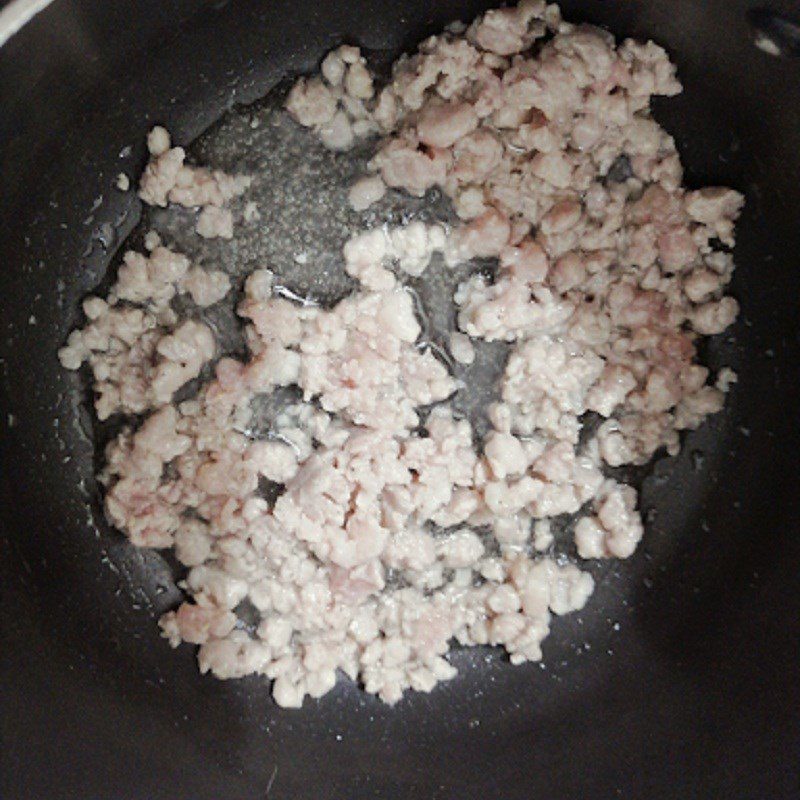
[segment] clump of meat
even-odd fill
[[[650,97],[680,93],[674,67],[660,46],[628,40],[617,46],[607,31],[563,22],[555,6],[528,0],[516,7],[487,12],[463,33],[455,29],[425,40],[415,55],[398,60],[389,83],[364,101],[368,117],[384,136],[371,163],[373,173],[353,186],[353,205],[359,209],[381,194],[380,183],[420,196],[436,185],[450,197],[464,224],[453,232],[443,250],[450,264],[476,257],[498,257],[500,269],[494,281],[478,275],[461,286],[455,295],[460,329],[471,337],[518,342],[503,389],[512,428],[519,433],[543,432],[576,440],[580,416],[590,410],[610,419],[600,431],[600,453],[608,464],[643,463],[660,447],[676,452],[679,430],[693,428],[723,405],[723,392],[709,384],[709,373],[695,363],[695,340],[724,331],[738,316],[737,301],[723,294],[733,269],[730,255],[714,248],[717,242],[733,245],[733,225],[744,199],[732,189],[713,187],[688,192],[681,186],[682,170],[674,142],[650,116]],[[526,368],[542,374],[512,388]],[[324,68],[317,84],[324,90],[329,79]],[[530,45],[549,35],[550,39],[533,52]]]
[[[180,147],[172,147],[170,134],[162,126],[156,126],[149,133],[147,139],[150,160],[145,169],[139,185],[139,197],[148,205],[165,207],[170,203],[200,210],[196,225],[196,232],[204,238],[218,238],[231,239],[233,235],[233,213],[226,206],[229,201],[243,194],[251,183],[251,177],[242,175],[231,176],[221,171],[190,166],[185,163],[186,151]]]
[[[358,48],[342,46],[324,58],[320,75],[299,79],[287,97],[288,112],[334,150],[347,151],[357,139],[380,133],[370,171],[350,189],[351,206],[363,211],[390,187],[418,196],[437,186],[450,198],[461,223],[454,229],[420,222],[362,231],[343,245],[344,268],[360,288],[330,309],[298,304],[281,295],[266,268],[250,273],[236,309],[245,326],[248,356],[220,358],[194,398],[173,404],[173,393],[216,357],[213,334],[202,322],[177,319],[171,300],[184,292],[200,307],[219,301],[230,289],[223,273],[203,271],[150,236],[148,254],[128,253],[108,297],[85,301],[86,327],[73,333],[59,357],[67,368],[91,365],[100,419],[118,413],[146,415],[110,443],[102,476],[108,517],[138,546],[174,549],[186,572],[186,601],[159,623],[171,644],[199,644],[199,669],[225,679],[256,673],[272,678],[274,698],[285,707],[330,691],[340,670],[391,704],[408,688],[425,692],[456,673],[446,657],[452,643],[503,645],[514,664],[538,659],[553,616],[581,609],[594,589],[590,573],[554,557],[552,518],[572,514],[579,558],[629,558],[644,534],[636,490],[605,476],[605,467],[645,463],[658,451],[679,452],[680,434],[721,409],[736,375],[726,367],[716,377],[697,362],[697,344],[733,323],[739,306],[724,293],[734,266],[728,251],[743,198],[730,188],[684,189],[675,143],[650,117],[650,97],[680,92],[674,69],[661,47],[627,40],[618,46],[605,31],[563,22],[556,6],[525,0],[423,42],[416,54],[399,59],[386,86],[378,86]],[[447,400],[464,387],[424,338],[405,279],[422,277],[437,253],[451,267],[475,258],[496,260],[494,275],[477,274],[456,288],[448,349],[459,368],[471,365],[484,342],[505,341],[511,350],[488,414],[492,427],[479,443],[468,421],[454,416]],[[145,203],[201,207],[196,230],[202,236],[234,234],[228,202],[246,188],[246,180],[184,164],[185,154],[157,127],[148,138],[152,157],[139,186]],[[303,400],[282,409],[265,439],[254,436],[253,400],[288,385],[298,387]],[[237,624],[237,608],[246,600],[259,613],[256,630],[248,633]],[[587,413],[602,418],[595,435],[581,436]]]
[[[59,354],[61,365],[75,371],[85,362],[89,364],[93,377],[96,413],[101,421],[117,413],[138,414],[170,402],[175,391],[200,374],[201,368],[215,356],[216,348],[213,332],[206,324],[193,320],[180,321],[169,303],[179,294],[188,294],[198,307],[203,308],[220,301],[230,290],[230,281],[223,272],[192,267],[188,258],[163,246],[157,237],[150,237],[151,251],[146,254],[130,251],[125,253],[114,284],[105,300],[98,297],[89,297],[82,303],[87,322],[84,328],[73,331]]]

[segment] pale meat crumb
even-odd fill
[[[161,237],[156,231],[150,230],[145,234],[144,241],[145,250],[152,251],[162,243]]]
[[[171,147],[171,135],[163,127],[155,126],[148,135],[147,141],[150,158],[139,184],[139,196],[146,204],[165,207],[172,203],[200,210],[196,231],[206,238],[233,238],[233,215],[225,205],[233,199],[242,195],[251,184],[251,177],[242,175],[229,175],[219,170],[210,171],[200,167],[193,167],[185,164],[186,153],[182,147]]]
[[[353,145],[355,141],[355,134],[351,123],[346,114],[342,111],[337,111],[329,121],[321,124],[318,131],[320,139],[328,149],[336,151],[345,151],[350,149]]]
[[[535,521],[534,530],[533,543],[536,550],[541,552],[546,550],[554,543],[554,537],[551,530],[551,524],[549,519],[543,519]]]
[[[725,394],[729,391],[731,386],[738,382],[738,376],[732,369],[725,367],[720,370],[717,379],[716,388]]]
[[[196,267],[189,269],[180,282],[180,288],[190,295],[195,304],[203,308],[213,305],[223,299],[230,289],[230,280],[226,274],[220,271],[207,271]]]
[[[575,530],[575,540],[579,556],[583,558],[605,558],[609,557],[626,558],[633,554],[644,532],[641,518],[635,507],[637,494],[633,488],[610,481],[602,487],[594,502],[595,516],[585,517],[578,521]]]
[[[286,105],[288,111],[300,124],[306,127],[320,126],[331,121],[336,111],[337,105],[336,96],[326,87],[322,80],[314,78],[309,80],[303,78],[296,83],[289,94]]]
[[[223,209],[213,206],[205,206],[201,212],[196,223],[196,230],[198,234],[204,238],[216,238],[233,239],[233,217],[231,211],[227,209]]]
[[[169,132],[162,126],[154,126],[147,135],[147,148],[151,155],[156,156],[160,156],[166,153],[171,148],[171,138]]]
[[[164,207],[168,205],[170,192],[174,189],[179,173],[183,166],[185,155],[184,148],[176,147],[157,154],[151,151],[151,159],[146,167],[139,184],[139,196],[146,204]]]
[[[450,336],[449,345],[450,353],[457,362],[466,366],[472,364],[475,360],[475,350],[468,336],[455,330]]]
[[[140,426],[125,427],[108,448],[102,474],[108,518],[138,547],[171,548],[187,568],[186,601],[159,621],[169,644],[196,643],[200,670],[225,679],[257,673],[271,679],[276,703],[293,708],[332,689],[339,670],[390,704],[409,689],[427,692],[456,673],[446,659],[451,644],[503,646],[514,664],[538,659],[553,616],[582,609],[594,589],[591,574],[555,555],[554,518],[578,514],[573,536],[580,558],[628,558],[645,533],[634,488],[604,477],[604,467],[646,463],[657,451],[679,452],[679,430],[695,428],[720,409],[736,374],[723,367],[712,386],[708,370],[696,363],[699,338],[724,331],[738,316],[737,302],[723,293],[734,268],[729,254],[714,249],[718,240],[730,246],[743,199],[735,190],[716,187],[686,192],[675,142],[650,118],[650,97],[680,92],[673,66],[660,46],[628,40],[618,46],[604,30],[563,22],[557,6],[527,0],[425,40],[416,54],[398,60],[385,87],[373,78],[358,47],[343,46],[324,57],[320,76],[300,78],[287,96],[286,111],[336,151],[380,131],[369,174],[352,185],[348,201],[363,211],[394,187],[417,197],[436,187],[452,200],[460,222],[454,229],[419,221],[357,233],[343,245],[344,268],[360,288],[329,309],[302,302],[263,268],[248,275],[237,310],[246,327],[247,356],[221,358],[193,398],[174,405],[173,395],[216,357],[212,329],[196,319],[178,320],[171,301],[183,292],[200,308],[219,302],[231,289],[223,271],[201,269],[148,233],[145,254],[128,252],[107,298],[84,301],[85,324],[58,354],[65,369],[89,362],[99,419],[118,413],[146,415]],[[402,283],[422,276],[435,257],[451,267],[475,258],[497,262],[496,275],[474,274],[454,292],[457,325],[446,342],[455,363],[471,365],[482,342],[506,341],[511,349],[498,385],[499,399],[485,410],[492,429],[478,442],[468,420],[456,418],[446,401],[462,388],[424,337],[415,297]],[[138,188],[145,203],[198,208],[198,234],[229,238],[234,232],[229,202],[246,190],[250,179],[185,164],[185,152],[158,126],[147,137],[151,157]],[[296,387],[303,400],[283,409],[264,438],[254,435],[253,399],[281,387]],[[236,609],[246,600],[259,614],[254,634],[238,629]],[[581,436],[584,417],[589,411],[605,418],[595,434]],[[274,503],[261,496],[265,481],[278,492]],[[243,219],[257,222],[257,207],[247,202]]]
[[[386,192],[386,186],[380,176],[377,175],[373,176],[369,176],[359,179],[350,189],[348,198],[351,206],[355,211],[362,211],[382,199]]]

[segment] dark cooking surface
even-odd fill
[[[392,710],[346,684],[299,712],[278,710],[260,679],[221,683],[197,674],[191,647],[172,652],[158,636],[155,620],[166,601],[158,562],[88,516],[87,499],[96,506],[91,446],[79,428],[70,378],[57,368],[55,350],[77,319],[77,300],[98,282],[109,258],[106,221],[124,234],[137,223],[137,203],[110,188],[118,171],[138,172],[144,160],[143,135],[153,122],[166,122],[181,141],[194,138],[232,103],[254,100],[287,71],[309,69],[324,51],[344,38],[377,50],[406,48],[454,17],[471,18],[484,3],[406,3],[208,2],[148,0],[102,4],[59,0],[0,52],[0,377],[0,510],[0,576],[2,591],[0,796],[5,800],[282,800],[594,798],[793,798],[800,796],[800,487],[798,481],[800,234],[800,61],[774,59],[753,48],[743,0],[606,1],[564,2],[566,17],[607,24],[617,34],[655,37],[676,58],[686,93],[658,106],[658,118],[678,139],[690,184],[726,183],[746,193],[748,204],[741,222],[734,289],[744,309],[735,331],[708,349],[709,364],[731,363],[741,376],[728,411],[691,437],[680,459],[658,464],[642,498],[651,523],[637,556],[610,570],[583,613],[559,620],[545,646],[545,664],[513,668],[489,650],[457,653],[460,676],[428,696],[410,694]],[[166,39],[165,27],[183,33]]]

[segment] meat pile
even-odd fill
[[[574,541],[580,559],[629,558],[644,533],[635,489],[605,476],[603,467],[645,463],[659,450],[677,454],[680,434],[721,409],[735,375],[727,368],[715,376],[695,361],[699,338],[723,332],[737,316],[737,302],[723,293],[734,269],[730,250],[743,197],[726,187],[685,191],[675,143],[649,115],[650,97],[680,92],[674,68],[660,46],[627,40],[618,46],[604,30],[562,22],[557,6],[526,0],[425,40],[415,55],[398,59],[388,84],[379,88],[358,48],[342,46],[323,59],[320,76],[299,79],[287,98],[287,111],[332,149],[346,151],[360,138],[375,137],[371,171],[351,187],[350,204],[362,211],[393,190],[420,196],[437,186],[452,200],[460,225],[412,224],[366,230],[343,245],[343,265],[361,288],[330,309],[295,303],[280,294],[268,269],[250,274],[236,308],[246,330],[248,359],[218,358],[212,329],[172,310],[179,293],[203,308],[231,293],[224,273],[203,270],[150,235],[147,253],[128,252],[108,297],[85,300],[86,326],[72,334],[59,356],[69,370],[89,362],[99,416],[143,414],[109,445],[102,474],[107,516],[138,547],[173,548],[185,567],[187,600],[159,623],[170,642],[199,644],[199,668],[225,679],[257,672],[271,678],[276,702],[294,707],[333,688],[339,670],[391,704],[409,688],[425,692],[456,673],[446,657],[451,645],[502,645],[513,663],[538,660],[553,616],[583,608],[594,587],[590,573],[553,555],[551,520],[575,514]],[[478,258],[496,260],[496,271],[467,279],[454,294],[457,326],[449,335],[452,359],[470,365],[481,342],[504,341],[512,346],[482,442],[447,401],[466,388],[424,340],[405,278],[423,276],[435,253],[450,267]],[[199,208],[196,229],[201,236],[234,236],[234,218],[227,202],[246,191],[250,179],[187,165],[162,128],[150,134],[151,159],[138,188],[145,203]],[[254,399],[288,386],[300,387],[303,399],[282,409],[265,439],[254,435]],[[173,403],[175,393],[210,364],[214,373],[191,399]],[[594,436],[580,437],[588,413],[603,418]],[[249,629],[238,617],[245,604],[257,611],[258,625]]]

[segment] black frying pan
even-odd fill
[[[155,619],[174,599],[170,574],[159,559],[132,548],[102,521],[94,479],[94,453],[71,377],[59,370],[54,352],[78,320],[78,300],[100,282],[119,242],[139,219],[138,200],[108,190],[121,168],[134,175],[144,164],[143,134],[155,121],[167,123],[181,143],[193,140],[233,104],[256,100],[287,73],[311,69],[326,50],[344,40],[395,54],[454,18],[470,18],[490,4],[478,0],[426,2],[238,0],[56,0],[0,49],[0,372],[2,635],[0,796],[5,800],[178,800],[524,799],[699,798],[794,800],[800,796],[800,495],[797,456],[800,445],[800,338],[800,65],[795,28],[742,0],[587,0],[562,3],[567,17],[604,25],[616,34],[656,38],[676,59],[686,93],[658,105],[655,115],[677,138],[690,185],[726,184],[745,192],[733,289],[744,310],[732,333],[712,342],[704,356],[711,366],[730,363],[741,375],[726,411],[689,437],[680,458],[657,463],[644,480],[642,501],[650,524],[637,556],[606,573],[584,612],[561,620],[545,644],[545,666],[513,667],[491,650],[456,653],[459,677],[428,695],[410,695],[391,709],[342,681],[330,695],[295,712],[277,709],[259,678],[223,683],[198,675],[190,647],[172,652],[159,637]],[[756,27],[785,55],[769,55],[752,45]],[[774,1],[770,10],[800,14],[799,3]]]

